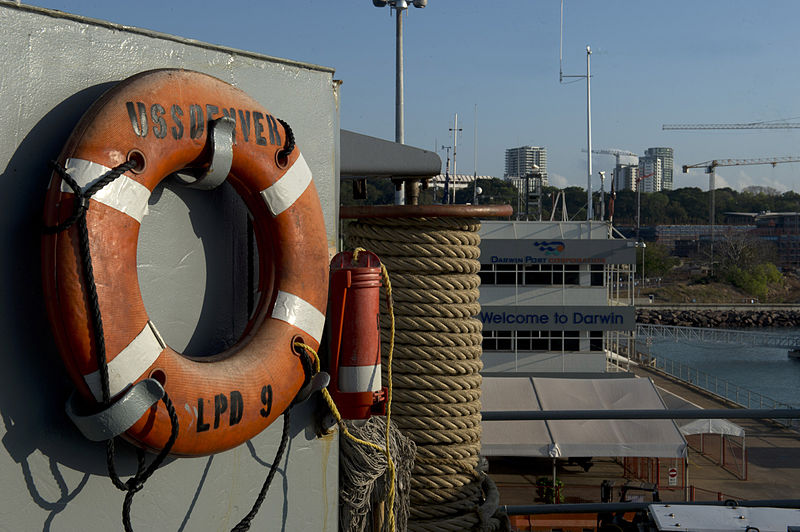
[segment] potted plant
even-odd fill
[[[538,499],[547,504],[562,503],[564,502],[564,498],[563,481],[556,479],[555,482],[555,489],[553,479],[550,477],[538,477],[536,481],[537,495]]]

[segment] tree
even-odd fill
[[[655,242],[648,243],[646,248],[639,247],[636,249],[637,255],[637,264],[641,264],[644,258],[644,270],[648,276],[665,276],[679,263],[679,259],[671,255],[667,247],[662,244]]]
[[[758,239],[754,235],[747,233],[734,233],[727,236],[716,244],[716,258],[719,264],[717,274],[719,278],[757,297],[764,297],[771,285],[782,283],[783,278],[773,262],[777,253],[773,245]]]
[[[478,199],[478,204],[493,205],[511,205],[516,214],[518,204],[518,191],[511,181],[497,178],[489,179],[477,179],[478,186],[482,191]],[[461,204],[472,203],[474,192],[472,185],[464,189],[456,191],[455,202]]]
[[[340,201],[341,205],[349,206],[362,205],[389,205],[394,203],[394,195],[395,189],[394,185],[390,179],[382,178],[366,179],[366,199],[353,199],[353,188],[356,180],[352,179],[345,179],[341,180],[340,193]]]

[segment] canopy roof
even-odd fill
[[[745,430],[740,426],[730,421],[723,419],[675,419],[675,421],[683,435],[701,434],[720,434],[741,437],[745,437]],[[659,388],[659,391],[668,409],[681,410],[690,410],[701,409],[701,407],[664,389]]]
[[[420,178],[433,177],[441,172],[441,158],[435,153],[430,151],[345,130],[340,130],[340,151],[341,155],[340,170],[340,177],[416,177]]]
[[[672,420],[573,420],[535,421],[482,421],[482,455],[493,456],[590,457],[595,456],[618,457],[686,457],[687,443]],[[563,378],[522,377],[510,375],[501,377],[484,377],[482,388],[482,411],[568,410],[665,409],[665,405],[651,380],[643,378],[625,378],[619,379],[589,378],[583,379]]]

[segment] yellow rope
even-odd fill
[[[387,305],[390,318],[391,328],[390,341],[387,366],[387,381],[386,430],[386,441],[384,449],[374,443],[364,440],[352,435],[347,428],[327,388],[322,389],[322,395],[345,436],[358,444],[373,448],[384,453],[386,457],[389,471],[388,510],[389,531],[395,532],[394,504],[395,496],[395,467],[390,455],[390,431],[392,388],[392,363],[395,333],[395,321],[392,297],[392,290],[388,272],[381,262],[381,270],[387,293]],[[295,342],[295,346],[300,347],[312,353],[315,359],[316,372],[320,372],[320,363],[318,354],[312,347],[301,342]],[[366,250],[362,248],[355,248],[352,261],[357,261],[358,254]]]

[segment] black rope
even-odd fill
[[[249,530],[252,520],[258,512],[265,498],[274,476],[277,470],[277,465],[281,460],[288,441],[290,422],[290,416],[291,408],[295,405],[296,398],[285,411],[283,415],[284,419],[281,441],[267,477],[255,502],[249,513],[233,528],[231,532],[245,532]],[[298,346],[301,363],[303,367],[305,376],[303,385],[301,390],[310,384],[311,380],[315,374],[315,369],[311,358],[307,351],[303,348]]]
[[[265,498],[277,470],[278,465],[282,458],[288,441],[290,424],[290,415],[291,409],[286,409],[283,414],[283,430],[280,444],[268,474],[250,512],[233,528],[231,532],[245,532],[249,530],[251,525],[252,520],[258,512]]]
[[[84,191],[63,167],[53,162],[51,165],[72,190],[75,197],[73,211],[65,222],[43,229],[49,234],[63,231],[77,223],[79,246],[84,276],[84,285],[86,290],[95,337],[96,349],[102,389],[102,404],[107,407],[111,402],[106,350],[102,318],[93,271],[86,215],[90,198],[108,184],[136,166],[135,162],[127,161],[109,171]],[[162,400],[170,417],[171,431],[168,441],[148,467],[145,463],[145,452],[141,449],[137,450],[137,473],[125,482],[121,480],[116,470],[114,459],[115,449],[114,438],[107,440],[106,457],[109,475],[115,487],[126,492],[122,512],[122,519],[126,532],[131,532],[130,511],[134,494],[142,489],[144,484],[167,457],[178,436],[179,428],[177,414],[171,400],[165,390]]]
[[[281,164],[285,164],[285,161],[295,148],[295,138],[292,129],[288,123],[278,117],[277,120],[284,128],[286,137],[284,146],[277,154],[277,159]]]

